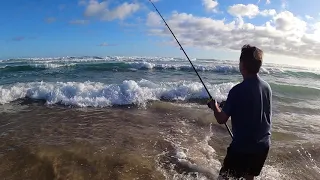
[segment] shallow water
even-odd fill
[[[2,110],[0,129],[1,133],[0,142],[0,175],[6,179],[154,179],[205,179],[216,178],[228,145],[231,139],[224,127],[215,123],[212,113],[203,106],[191,104],[180,105],[162,102],[152,102],[145,108],[128,107],[110,108],[70,108],[58,106],[44,106],[38,103],[25,105],[14,104],[10,106],[16,111]],[[312,143],[307,138],[299,137],[293,134],[274,131],[271,151],[265,167],[259,179],[319,179],[319,141]],[[276,127],[278,119],[275,120]]]

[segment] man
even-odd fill
[[[247,180],[253,180],[255,176],[259,176],[266,159],[269,151],[271,131],[271,109],[272,93],[269,84],[264,81],[259,77],[258,73],[262,64],[263,56],[263,51],[256,47],[248,45],[243,45],[241,53],[239,67],[241,73],[243,77],[243,81],[231,89],[222,110],[219,108],[219,104],[214,100],[210,101],[208,105],[214,112],[216,119],[219,124],[225,124],[230,117],[231,117],[233,140],[229,147],[221,169],[219,178],[228,179],[228,177],[237,178],[244,178]]]

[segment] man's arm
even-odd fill
[[[218,123],[221,124],[225,124],[229,118],[229,116],[221,110],[218,104],[215,100],[213,100],[208,103],[209,108],[211,108],[214,112],[215,117]]]

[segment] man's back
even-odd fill
[[[237,178],[244,177],[242,178],[253,180],[255,176],[259,176],[268,155],[270,147],[271,113],[271,104],[272,94],[270,86],[258,76],[263,60],[263,51],[257,47],[246,44],[242,47],[240,56],[239,69],[244,81],[230,90],[226,103],[221,111],[216,101],[210,101],[207,106],[214,111],[215,118],[219,124],[225,124],[231,116],[233,136],[233,140],[227,151],[227,154],[219,173],[220,177],[227,179],[231,176]]]
[[[243,82],[237,85],[230,91],[227,102],[223,110],[227,114],[231,116],[232,125],[232,129],[234,136],[233,142],[230,147],[240,152],[248,152],[246,153],[261,151],[269,147],[270,143],[271,111],[271,101],[272,95],[270,86],[258,76],[246,78]]]

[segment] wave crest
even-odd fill
[[[59,82],[55,83],[45,82],[18,83],[10,86],[0,86],[0,103],[3,104],[8,103],[23,98],[29,98],[35,100],[44,100],[48,104],[55,104],[72,105],[82,107],[104,107],[118,105],[146,105],[147,101],[158,100],[173,100],[187,101],[197,99],[205,99],[209,97],[202,85],[203,84],[183,81],[177,82],[169,82],[156,84],[147,80],[142,80],[137,82],[132,80],[127,80],[119,84],[111,84],[109,85],[97,82]],[[218,100],[225,99],[228,92],[235,85],[232,83],[226,83],[224,84],[217,84],[208,86],[214,98]]]

